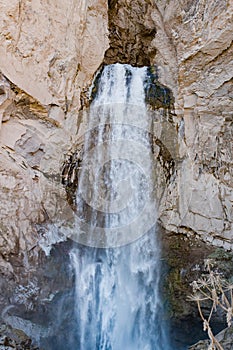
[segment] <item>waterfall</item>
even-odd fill
[[[104,67],[93,85],[93,99],[88,115],[89,123],[85,135],[83,161],[76,198],[78,230],[71,237],[79,243],[70,253],[70,260],[75,276],[75,310],[77,341],[73,350],[166,350],[170,349],[162,316],[162,305],[159,291],[160,271],[160,250],[156,230],[156,207],[154,189],[153,135],[153,121],[147,112],[145,97],[148,68],[135,68],[128,65],[115,64]]]

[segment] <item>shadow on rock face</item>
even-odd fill
[[[109,25],[109,32],[110,48],[105,52],[104,64],[122,63],[140,67],[150,65],[156,53],[155,49],[151,43],[155,36],[156,32],[155,24],[151,17],[151,14],[153,7],[149,2],[138,0],[127,3],[121,0],[112,0],[108,2],[109,6],[109,10],[108,14],[109,20],[108,27]]]
[[[188,300],[188,296],[192,294],[192,290],[191,283],[206,274],[204,266],[204,259],[212,259],[219,272],[221,272],[226,279],[230,279],[233,274],[233,258],[232,254],[227,252],[220,248],[216,248],[200,241],[200,239],[195,238],[194,232],[189,235],[169,233],[162,231],[162,235],[163,249],[162,253],[164,270],[163,271],[163,293],[167,319],[170,324],[170,332],[173,345],[175,350],[183,350],[202,339],[208,339],[207,333],[203,331],[203,323],[198,312],[197,304]],[[216,334],[226,327],[226,317],[219,309],[211,316],[211,326],[214,334]],[[208,317],[211,309],[212,303],[206,302],[202,306],[205,317]],[[202,350],[206,348],[200,348]]]

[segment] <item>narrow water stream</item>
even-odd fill
[[[128,65],[115,64],[105,67],[96,81],[96,93],[91,106],[89,123],[85,138],[83,163],[77,195],[77,219],[79,223],[79,228],[72,238],[82,244],[70,251],[70,262],[75,275],[75,311],[77,342],[74,350],[170,350],[169,342],[163,318],[161,298],[159,291],[160,273],[160,250],[156,230],[156,206],[154,192],[154,167],[151,136],[154,122],[148,116],[145,101],[145,93],[147,86],[147,68],[134,68]]]

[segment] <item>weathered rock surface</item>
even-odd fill
[[[53,215],[64,212],[67,220],[70,215],[63,209],[68,208],[65,191],[60,181],[60,174],[64,156],[76,141],[76,132],[79,121],[77,112],[80,107],[80,94],[86,84],[90,84],[90,80],[102,61],[108,45],[107,28],[107,5],[105,1],[90,0],[76,5],[73,1],[63,2],[52,1],[43,5],[40,1],[17,1],[9,2],[2,0],[0,20],[1,25],[0,44],[0,110],[0,184],[1,201],[0,228],[1,232],[0,243],[0,267],[11,272],[16,261],[28,269],[30,258],[36,260],[38,245],[41,235],[36,228],[36,224],[52,219]]]
[[[106,52],[104,61],[106,64],[119,63],[127,63],[136,66],[149,66],[155,55],[156,49],[152,42],[155,36],[156,30],[155,24],[152,18],[153,6],[151,2],[137,0],[133,2],[131,1],[124,1],[121,0],[117,1],[109,1],[109,33],[110,47]]]
[[[37,0],[30,1],[26,0],[22,1],[15,0],[10,2],[1,0],[1,9],[0,20],[1,24],[0,51],[0,69],[7,78],[26,92],[45,105],[56,104],[66,110],[73,101],[77,107],[79,99],[79,93],[86,81],[90,79],[102,61],[104,52],[107,47],[107,5],[105,0],[88,0],[81,3],[77,3],[71,0],[64,2],[62,0],[42,3]]]
[[[186,232],[191,231],[200,235],[200,237],[216,245],[221,245],[227,248],[232,248],[233,229],[232,222],[233,217],[232,206],[233,202],[232,179],[233,140],[232,135],[232,60],[232,23],[233,3],[226,1],[186,1],[181,5],[176,2],[174,11],[174,1],[162,8],[164,24],[176,49],[176,56],[178,68],[178,91],[176,109],[180,133],[180,154],[187,156],[178,173],[177,185],[169,185],[172,195],[164,196],[164,203],[160,206],[161,219],[167,229]]]

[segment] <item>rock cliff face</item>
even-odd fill
[[[174,10],[172,2],[161,9],[163,13],[164,25],[175,48],[178,71],[177,80],[176,110],[180,132],[179,145],[179,153],[187,156],[178,173],[177,185],[169,185],[171,194],[164,198],[164,203],[161,207],[161,219],[165,226],[171,230],[197,233],[202,238],[216,245],[222,245],[226,248],[232,248],[232,235],[233,231],[232,220],[232,155],[233,151],[232,130],[232,114],[231,110],[232,102],[232,38],[230,34],[232,30],[232,17],[233,3],[226,1],[185,1],[180,9],[177,2]],[[170,201],[170,205],[166,204]]]
[[[174,103],[169,118],[174,134],[176,149],[174,157],[176,171],[167,183],[159,202],[159,220],[166,229],[174,232],[200,236],[203,240],[228,249],[233,249],[233,193],[232,189],[233,135],[232,103],[233,93],[232,77],[233,73],[232,46],[233,16],[233,2],[226,0],[194,0],[124,1],[86,0],[81,2],[73,1],[45,1],[43,5],[40,0],[1,0],[0,27],[0,170],[0,200],[0,268],[6,272],[14,272],[15,265],[30,269],[31,263],[35,264],[42,244],[46,244],[45,232],[38,225],[42,223],[52,224],[55,217],[61,221],[72,221],[73,211],[67,203],[66,192],[61,180],[62,168],[68,156],[80,146],[85,124],[80,116],[79,110],[92,79],[100,65],[118,62],[139,66],[154,65],[159,84],[172,92]],[[56,242],[65,238],[54,233],[49,240]],[[165,109],[161,104],[158,109]]]
[[[0,218],[0,267],[12,272],[16,260],[29,269],[29,259],[37,260],[38,242],[41,238],[41,234],[36,228],[35,224],[50,220],[54,213],[62,212],[66,204],[65,191],[60,181],[61,166],[68,151],[76,140],[81,91],[90,81],[104,58],[104,53],[108,46],[107,25],[107,3],[103,1],[85,1],[79,4],[73,1],[51,1],[43,4],[39,1],[2,1],[1,2],[0,69],[0,154],[1,211]],[[65,213],[67,220],[70,214]]]

